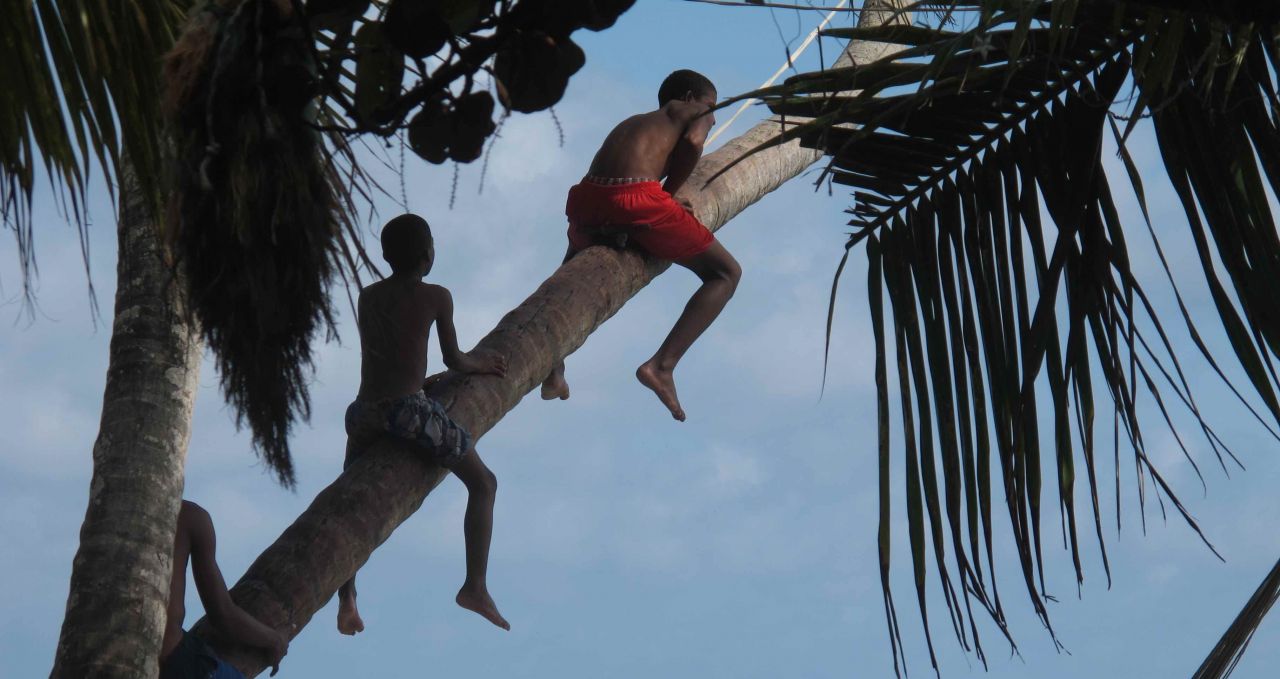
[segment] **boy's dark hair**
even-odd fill
[[[716,94],[716,89],[714,85],[707,77],[693,70],[682,69],[672,72],[662,83],[658,92],[659,106],[663,106],[670,101],[682,99],[686,93],[692,92],[695,96]]]
[[[383,251],[383,257],[390,265],[394,273],[408,269],[416,265],[420,258],[433,244],[433,238],[428,223],[418,215],[407,213],[392,219],[383,227],[380,238]]]

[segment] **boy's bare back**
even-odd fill
[[[670,159],[684,146],[688,146],[690,151],[696,150],[699,155],[707,133],[714,124],[714,115],[708,112],[709,106],[714,104],[714,97],[709,101],[672,101],[653,111],[632,116],[619,123],[605,139],[591,164],[589,174],[600,177],[646,178],[656,179],[670,175]]]
[[[421,282],[434,265],[435,249],[429,225],[418,215],[404,214],[389,221],[381,233],[383,256],[393,269],[390,276],[361,290],[357,312],[362,351],[361,385],[356,400],[346,409],[345,424],[348,437],[344,469],[377,439],[386,436],[410,445],[429,460],[450,470],[468,489],[468,503],[463,525],[467,556],[467,577],[455,598],[457,604],[478,614],[503,629],[511,629],[487,591],[486,578],[497,479],[476,453],[471,435],[448,415],[447,408],[426,394],[427,343],[433,324],[438,334],[442,361],[449,369],[471,374],[506,375],[506,358],[493,352],[463,352],[458,348],[451,295],[445,287]],[[339,589],[338,630],[351,636],[365,629],[357,606],[354,576]]]
[[[361,291],[358,304],[358,322],[362,351],[361,383],[358,398],[368,400],[394,398],[414,393],[421,388],[428,367],[427,350],[429,334],[437,319],[441,320],[440,332],[452,331],[452,326],[445,328],[445,319],[452,319],[452,301],[449,290],[437,285],[393,277],[369,285]]]

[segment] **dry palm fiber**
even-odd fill
[[[295,483],[287,436],[296,417],[309,418],[307,376],[312,366],[310,344],[321,325],[333,332],[328,286],[340,266],[341,231],[352,224],[340,184],[317,132],[308,123],[314,78],[310,47],[287,2],[275,0],[219,0],[194,11],[189,29],[166,60],[166,106],[176,151],[174,179],[166,236],[178,264],[186,270],[191,307],[216,358],[225,397],[236,409],[238,426],[248,420],[256,451],[286,487]]]

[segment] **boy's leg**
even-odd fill
[[[340,633],[347,635],[354,635],[364,630],[364,624],[357,608],[356,599],[355,575],[341,586],[338,591],[339,601],[339,607],[337,619],[337,626]]]
[[[540,394],[543,400],[552,400],[556,399],[567,400],[570,395],[569,387],[564,377],[565,367],[564,361],[560,360],[556,363],[551,372],[543,381]],[[571,243],[567,249],[562,265],[567,262],[578,252]]]
[[[570,390],[564,376],[565,368],[565,362],[561,360],[556,363],[551,372],[544,380],[541,386],[540,395],[543,400],[567,400],[570,396]]]
[[[364,624],[359,614],[356,603],[355,575],[338,589],[339,607],[337,618],[337,626],[340,633],[347,635],[352,635],[364,631]],[[347,468],[363,450],[352,437],[348,436],[344,459],[343,470]]]
[[[495,476],[483,462],[473,448],[454,465],[452,471],[467,488],[468,498],[463,524],[466,558],[466,579],[456,597],[456,601],[460,606],[478,613],[499,627],[509,630],[511,626],[500,614],[487,589],[486,578],[488,556],[492,534],[493,510],[496,493],[497,481]]]
[[[636,371],[637,379],[656,393],[662,403],[668,407],[675,419],[683,422],[686,418],[677,398],[672,372],[686,351],[719,314],[734,293],[741,274],[741,267],[719,241],[713,241],[705,252],[675,262],[694,272],[703,282],[690,299],[671,331],[653,357],[640,366]]]

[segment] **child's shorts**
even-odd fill
[[[180,642],[163,662],[160,669],[160,679],[244,679],[244,675],[220,658],[216,654],[202,639],[184,630]]]
[[[420,391],[407,396],[371,401],[356,400],[348,407],[345,417],[345,427],[349,438],[344,469],[379,436],[388,435],[411,442],[426,451],[432,461],[446,468],[453,468],[471,448],[472,438],[463,427],[450,418],[441,404]]]
[[[645,227],[630,232],[630,237],[645,252],[660,259],[679,260],[702,253],[715,241],[712,233],[692,214],[680,204],[655,181],[614,184],[604,184],[585,180],[569,189],[566,212],[570,223],[568,233],[570,244],[577,251],[596,243],[592,232],[598,227],[608,225],[637,225]]]

